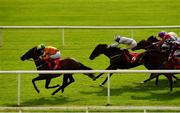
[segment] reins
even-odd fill
[[[116,57],[121,55],[122,54],[119,54],[115,55],[109,58],[112,59]]]

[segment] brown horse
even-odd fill
[[[136,61],[132,63],[128,61],[127,61],[126,57],[127,53],[126,55],[127,50],[122,50],[119,48],[114,47],[110,47],[106,44],[98,44],[95,48],[91,54],[89,58],[92,60],[99,56],[99,55],[103,54],[109,58],[110,60],[110,65],[105,69],[110,70],[123,69],[127,69],[135,67],[140,65],[144,65],[147,69],[151,70],[158,69],[172,69],[172,65],[164,65],[164,55],[162,54],[158,51],[146,51],[140,54]],[[172,91],[173,84],[172,79],[172,74],[168,73],[163,74],[168,78],[170,87],[170,91]],[[154,75],[150,78],[152,79],[158,76],[157,74],[152,74]],[[95,78],[99,78],[103,73],[101,73]],[[104,82],[101,85],[101,86],[105,84],[107,80],[107,77]],[[110,77],[112,74],[111,72]],[[154,60],[155,59],[157,60]]]
[[[157,42],[159,41],[156,37],[152,36],[151,36],[146,40],[142,40],[137,43],[137,46],[132,49],[133,50],[146,49],[144,50],[158,49],[160,48],[157,48]],[[154,76],[158,75],[156,78],[156,82],[155,82],[157,86],[158,84],[159,75],[163,75],[159,73],[159,74],[154,75],[154,73],[152,73],[148,79],[143,81],[142,83],[145,83],[151,80],[153,80],[151,79],[155,77]],[[172,77],[177,80],[179,80],[173,73]],[[167,57],[168,56],[164,55],[165,58],[167,58]],[[168,59],[164,59],[166,60]]]
[[[101,54],[103,54],[109,58],[110,60],[110,65],[105,69],[108,70],[124,69],[127,69],[135,67],[140,65],[143,63],[136,62],[132,62],[134,63],[129,62],[126,57],[126,53],[129,51],[126,50],[122,50],[119,48],[114,47],[110,47],[106,44],[98,44],[93,51],[89,57],[92,61],[94,59]],[[102,84],[99,85],[102,86],[107,82],[107,77]],[[96,75],[96,79],[103,75],[103,73],[100,73],[97,77]],[[111,77],[113,73],[111,73],[110,75]]]
[[[40,92],[35,83],[37,81],[42,80],[46,80],[45,87],[45,88],[49,89],[50,88],[54,88],[58,87],[58,89],[53,92],[52,95],[53,95],[59,91],[62,90],[62,94],[63,92],[65,87],[66,87],[75,81],[72,75],[74,74],[70,73],[68,74],[64,74],[63,77],[63,82],[61,86],[58,84],[54,86],[49,86],[51,79],[54,78],[58,77],[62,74],[39,74],[39,76],[33,79],[32,82],[35,89],[38,93]],[[36,66],[37,70],[50,70],[48,65],[47,65],[46,61],[40,59],[39,57],[42,53],[36,49],[38,48],[36,47],[34,47],[29,50],[23,55],[22,54],[21,59],[22,61],[27,60],[32,58]],[[72,58],[65,58],[60,61],[61,65],[60,69],[57,70],[92,70],[92,69],[86,66]],[[92,79],[94,80],[95,78],[94,74],[90,73],[83,73]]]

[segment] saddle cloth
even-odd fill
[[[126,60],[131,63],[134,63],[137,59],[139,57],[139,53],[133,52],[129,53],[130,54],[126,53],[125,54]]]
[[[61,68],[61,63],[60,59],[54,59],[52,60],[48,61],[50,60],[46,61],[50,70],[52,70],[50,69],[56,70]]]

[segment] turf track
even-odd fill
[[[60,0],[25,0],[0,0],[0,25],[58,25],[62,26],[71,25],[115,25],[119,26],[123,25],[180,25],[180,13],[179,0],[131,0],[103,0],[105,1],[97,0]],[[40,43],[44,43],[48,45],[52,45],[57,47],[61,50],[63,58],[69,56],[73,57],[86,65],[91,67],[94,69],[104,69],[108,64],[108,59],[102,55],[92,62],[88,58],[91,52],[96,45],[100,43],[105,43],[109,44],[113,43],[113,38],[114,34],[118,34],[129,37],[131,36],[131,30],[127,29],[126,30],[118,29],[65,29],[65,47],[62,49],[61,34],[61,29],[55,29],[5,29],[0,31],[3,37],[3,43],[0,49],[0,70],[34,70],[35,68],[32,62],[23,62],[19,60],[19,57],[30,48]],[[101,88],[97,86],[105,78],[101,78],[95,82],[80,74],[75,76],[76,82],[69,86],[65,91],[63,95],[60,93],[54,96],[50,95],[53,90],[48,90],[44,89],[44,81],[37,83],[37,84],[40,89],[41,93],[37,94],[33,88],[31,82],[32,78],[36,76],[36,75],[23,76],[21,82],[22,82],[21,89],[21,105],[26,106],[44,106],[91,105],[105,105],[107,100],[106,95],[107,88]],[[153,81],[143,86],[138,83],[148,77],[148,74],[140,75],[134,74],[130,76],[127,76],[123,74],[115,74],[118,76],[113,76],[111,80],[111,101],[113,105],[171,105],[180,106],[179,90],[180,92],[179,83],[176,84],[173,93],[168,93],[169,89],[168,88],[167,80],[162,77],[161,76],[160,85],[156,88]],[[14,106],[17,102],[17,79],[16,75],[0,75],[0,106]],[[152,35],[154,35],[162,29],[147,29],[145,30],[141,29],[139,30],[134,30],[134,38],[138,41]],[[61,78],[53,79],[51,84],[61,84]],[[144,69],[143,65],[133,69]],[[179,29],[172,29],[176,32],[180,35]],[[163,30],[172,31],[168,29]]]

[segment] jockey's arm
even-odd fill
[[[110,47],[118,47],[119,43],[117,42],[113,43],[115,44],[110,45]]]

